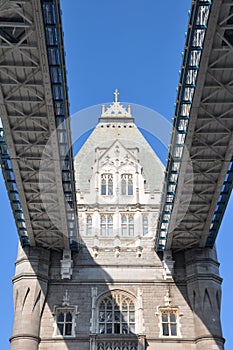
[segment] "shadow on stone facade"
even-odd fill
[[[221,293],[221,284],[222,280],[219,276],[219,263],[218,263],[215,249],[206,248],[202,249],[189,249],[185,251],[181,251],[173,254],[174,264],[174,281],[180,292],[193,312],[194,330],[195,330],[194,337],[197,349],[223,349],[224,340],[222,336],[220,317]]]
[[[16,264],[16,273],[13,279],[14,291],[15,315],[13,333],[11,340],[11,350],[21,349],[28,350],[48,350],[52,349],[83,350],[113,350],[118,349],[131,350],[146,349],[146,340],[144,335],[135,333],[135,313],[138,319],[138,309],[137,296],[121,285],[115,284],[111,277],[105,270],[103,266],[98,265],[85,245],[81,245],[80,253],[73,253],[72,258],[73,262],[71,279],[61,279],[61,267],[62,253],[41,248],[19,248],[18,256]],[[112,310],[110,310],[110,303],[112,299]],[[100,297],[103,302],[100,308]],[[105,302],[105,310],[102,308]]]
[[[221,279],[218,273],[218,265],[215,250],[207,249],[191,249],[184,252],[177,252],[173,254],[174,266],[174,279],[170,278],[166,279],[163,261],[153,252],[154,260],[150,262],[155,265],[151,272],[151,281],[146,281],[145,264],[139,271],[141,277],[139,281],[133,271],[133,264],[128,271],[123,256],[116,258],[116,254],[108,249],[102,254],[94,249],[89,249],[82,243],[79,253],[73,253],[72,279],[61,279],[61,267],[62,253],[41,248],[19,248],[18,258],[16,264],[16,273],[14,279],[15,320],[11,344],[11,350],[23,349],[28,350],[123,350],[144,350],[149,344],[149,349],[166,349],[169,344],[176,350],[182,349],[184,342],[187,349],[223,350],[223,343],[220,320]],[[168,307],[180,309],[180,333],[175,337],[162,337],[158,319],[159,307]],[[128,279],[121,280],[116,276],[124,276],[127,270]],[[63,318],[71,315],[68,321]],[[136,312],[133,318],[132,310]]]

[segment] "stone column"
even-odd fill
[[[137,209],[134,216],[134,225],[135,223],[134,232],[135,236],[141,236],[143,235],[142,230],[142,215],[139,209]]]
[[[96,334],[97,333],[96,324],[97,319],[96,310],[97,291],[97,289],[96,287],[92,287],[92,309],[91,324],[90,331],[92,334]]]
[[[99,211],[96,207],[92,216],[92,234],[95,236],[100,234],[100,218]]]
[[[42,248],[35,248],[27,247],[23,250],[20,243],[19,245],[18,255],[16,263],[16,271],[14,279],[13,277],[14,291],[14,323],[12,336],[10,340],[11,344],[11,350],[38,350],[38,345],[40,341],[40,323],[47,290],[49,265],[50,251]]]
[[[142,296],[142,291],[139,287],[137,290],[137,304],[136,302],[137,308],[137,318],[136,327],[135,331],[137,335],[138,334],[142,335],[144,333],[143,320],[143,313]]]
[[[219,265],[217,261],[216,253],[215,249],[204,248],[202,249],[191,249],[186,251],[185,255],[187,284],[187,291],[190,305],[193,311],[195,325],[196,345],[196,350],[224,350],[224,340],[222,336],[220,317],[221,289],[221,284],[222,280],[219,276]]]

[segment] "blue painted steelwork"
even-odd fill
[[[78,247],[77,238],[78,229],[77,224],[77,208],[75,186],[73,163],[73,156],[71,136],[69,120],[69,112],[67,86],[66,77],[64,53],[63,42],[63,37],[61,29],[61,14],[59,4],[59,2],[55,0],[42,0],[42,8],[46,41],[48,62],[49,67],[53,100],[59,147],[60,157],[63,162],[62,167],[62,177],[63,189],[66,202],[66,210],[68,225],[70,247],[72,251],[77,251]]]
[[[156,247],[156,251],[163,251],[166,246],[167,237],[169,229],[169,225],[173,209],[178,179],[183,153],[186,136],[188,129],[190,114],[196,83],[203,46],[211,7],[211,1],[197,0],[192,6],[186,41],[178,91],[171,140],[165,175],[165,179],[161,204],[160,215],[157,228]]]
[[[218,231],[220,226],[227,206],[231,193],[233,186],[233,156],[232,159],[229,165],[227,173],[223,184],[221,193],[219,197],[218,201],[212,221],[212,224],[207,238],[206,247],[208,247],[212,248],[214,244]]]
[[[11,206],[15,220],[20,240],[23,247],[30,246],[29,238],[27,232],[26,225],[24,217],[23,212],[19,198],[19,194],[17,188],[9,153],[5,139],[4,131],[2,127],[0,127],[0,162],[3,173],[4,178],[10,201]]]

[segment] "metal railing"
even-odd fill
[[[23,213],[22,207],[21,205],[18,191],[10,157],[5,138],[4,131],[2,127],[0,121],[0,162],[7,190],[16,225],[19,235],[20,240],[23,247],[31,245],[28,237],[25,219]]]
[[[65,71],[65,64],[62,33],[61,28],[61,20],[60,9],[56,0],[42,0],[42,7],[45,33],[47,49],[47,53],[51,84],[56,125],[56,129],[59,147],[59,152],[62,165],[62,181],[63,189],[66,205],[66,209],[70,246],[71,250],[78,250],[77,235],[78,230],[77,219],[77,208],[75,186],[73,162],[73,156],[69,116],[69,112],[67,86]]]

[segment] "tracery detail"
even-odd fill
[[[135,332],[135,303],[132,297],[131,298],[128,294],[124,294],[119,292],[114,292],[108,294],[99,301],[98,308],[98,332],[101,334],[131,334]]]
[[[124,236],[134,236],[134,216],[131,214],[122,214],[121,217],[121,235]]]
[[[132,174],[122,174],[121,177],[121,194],[124,195],[133,195],[133,178]]]
[[[100,235],[103,236],[112,236],[113,234],[113,215],[109,214],[103,214],[105,215],[101,215],[100,220]]]
[[[101,195],[113,195],[113,175],[111,174],[102,174],[101,177]]]

